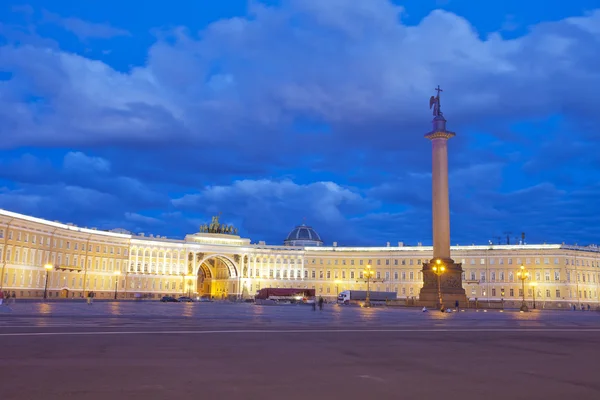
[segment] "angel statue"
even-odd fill
[[[443,91],[439,86],[434,90],[438,91],[437,96],[431,96],[430,99],[430,109],[433,109],[433,116],[442,116],[440,101],[440,92]]]

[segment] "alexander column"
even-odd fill
[[[467,299],[462,284],[462,268],[460,263],[455,263],[451,257],[450,248],[450,217],[448,179],[448,158],[447,145],[448,139],[454,137],[456,133],[446,130],[446,120],[441,112],[440,97],[441,90],[438,84],[437,96],[430,96],[430,106],[433,110],[433,130],[424,136],[432,142],[432,209],[433,235],[433,258],[429,263],[423,264],[423,286],[420,292],[419,300],[423,305],[440,307],[454,307],[457,299],[461,307],[467,306]]]

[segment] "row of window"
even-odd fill
[[[38,243],[44,246],[44,237],[46,246],[50,246],[51,240],[50,236],[34,235],[30,237],[28,233],[23,234],[20,232],[16,232],[17,236],[16,240],[25,242],[26,244],[31,238],[31,243],[34,244]],[[76,242],[66,241],[62,239],[53,239],[53,247],[58,248],[65,248],[69,250],[72,249],[76,251],[86,251],[85,242]],[[121,247],[95,245],[96,254],[101,252],[105,254],[115,254],[115,248],[117,255],[121,255],[122,251],[124,256],[127,256],[129,250],[125,247],[121,251]],[[8,234],[8,239],[13,240],[13,232],[11,229]],[[88,252],[93,251],[94,245],[88,243]],[[4,230],[0,230],[0,238],[4,238]]]
[[[395,259],[391,260],[389,259],[376,259],[374,264],[372,259],[358,259],[358,265],[379,265],[421,265],[429,261],[426,259]],[[513,258],[506,258],[506,265],[515,265],[519,266],[523,264],[527,266],[531,265],[542,265],[542,258],[534,258],[534,264],[531,258],[516,258],[516,262],[513,264]],[[565,265],[572,265],[597,267],[599,263],[594,261],[573,258],[571,259],[565,259]],[[312,258],[310,263],[317,264],[337,265],[340,260],[342,265],[347,265],[347,259],[326,259],[326,264],[323,259]],[[486,260],[488,265],[496,265],[496,258],[479,258],[479,265],[486,265]],[[462,265],[476,265],[478,261],[474,258],[469,259],[461,259]],[[543,264],[550,265],[550,258],[546,257],[543,260]],[[497,258],[498,265],[504,265],[504,258]],[[554,264],[559,266],[560,262],[559,258],[554,258]],[[349,265],[355,265],[355,259],[349,259]]]

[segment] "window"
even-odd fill
[[[555,281],[559,281],[560,279],[560,272],[559,270],[555,270],[554,273],[554,279]]]
[[[409,272],[409,278],[411,281],[414,280],[414,272],[410,271],[412,272]]]
[[[511,288],[509,291],[511,297],[514,297],[514,289]]]
[[[493,297],[496,296],[496,288],[492,288],[491,291],[491,293]]]
[[[560,291],[558,288],[556,291],[556,298],[560,298]]]
[[[350,278],[353,279],[355,278],[355,274],[354,271],[351,271],[350,274]]]
[[[398,271],[394,272],[394,280],[398,280],[398,272],[396,272]]]

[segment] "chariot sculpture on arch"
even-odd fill
[[[220,213],[219,215],[211,217],[211,224],[203,224],[199,226],[200,233],[209,233],[224,234],[228,234],[237,235],[238,229],[231,224],[230,225],[219,223]]]

